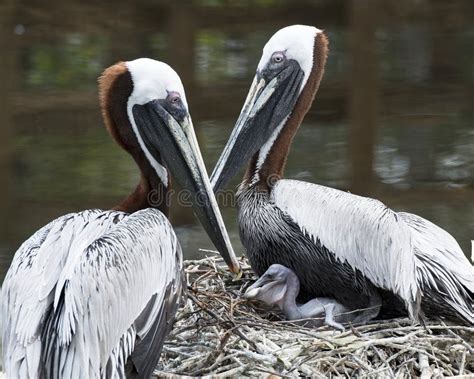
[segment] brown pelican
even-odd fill
[[[276,305],[283,311],[289,320],[297,320],[324,317],[324,323],[337,329],[344,330],[343,325],[339,322],[357,321],[357,317],[352,314],[348,308],[332,299],[326,298],[314,298],[303,304],[299,304],[296,300],[300,290],[300,283],[298,278],[292,270],[280,264],[273,264],[268,269],[259,279],[246,290],[244,297],[248,299],[255,299],[263,302],[269,305]],[[314,322],[312,326],[321,326],[323,322]]]
[[[107,129],[116,142],[134,158],[141,172],[141,180],[134,192],[111,211],[88,210],[59,217],[38,231],[22,245],[16,253],[3,285],[2,315],[3,319],[3,354],[7,378],[43,377],[54,378],[150,377],[159,357],[163,342],[172,324],[182,290],[182,257],[180,245],[167,218],[168,207],[166,194],[170,187],[170,172],[182,187],[192,194],[196,214],[231,269],[237,272],[239,268],[211,188],[194,132],[182,84],[174,70],[164,63],[148,59],[137,60],[117,64],[105,70],[99,81],[101,109]],[[153,190],[160,195],[156,207],[148,207],[148,196]]]
[[[473,309],[474,270],[454,238],[436,225],[416,215],[391,210],[379,201],[314,184],[293,180],[281,179],[292,139],[311,105],[323,75],[328,49],[328,41],[323,31],[311,26],[295,25],[280,29],[266,44],[247,98],[238,120],[211,176],[214,191],[221,190],[245,162],[250,162],[238,192],[240,236],[251,264],[257,274],[261,275],[274,263],[282,264],[295,272],[301,282],[302,292],[311,298],[323,296],[331,298],[351,309],[366,308],[383,300],[385,309],[391,304],[408,311],[412,319],[422,319],[423,313],[460,320],[470,324],[474,322]],[[373,318],[377,312],[367,311],[366,320]]]

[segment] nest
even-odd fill
[[[350,325],[344,332],[336,331],[327,327],[313,328],[287,321],[277,310],[267,308],[258,303],[242,299],[241,295],[256,278],[246,260],[242,259],[243,275],[236,279],[223,265],[220,259],[212,257],[201,260],[185,262],[188,291],[187,298],[178,312],[173,328],[164,346],[160,362],[155,373],[158,377],[191,376],[210,376],[267,377],[273,375],[283,377],[307,376],[324,378],[329,377],[391,377],[404,378],[418,376],[422,378],[463,375],[467,377],[474,372],[474,327],[448,324],[442,321],[428,322],[425,327],[414,325],[409,319],[394,319],[355,327]]]

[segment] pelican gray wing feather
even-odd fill
[[[431,290],[437,291],[441,289],[444,300],[457,309],[462,308],[459,312],[472,321],[472,294],[474,279],[473,268],[452,236],[440,228],[416,215],[394,212],[378,200],[362,197],[338,190],[314,184],[291,180],[279,180],[272,191],[272,198],[276,205],[293,219],[304,233],[317,240],[331,252],[342,262],[346,262],[359,270],[377,286],[391,290],[403,299],[412,315],[416,315],[418,304],[424,292]]]
[[[90,241],[100,236],[114,224],[114,220],[122,218],[125,214],[118,212],[105,212],[98,210],[89,210],[78,213],[65,215],[47,224],[21,245],[15,255],[2,287],[2,306],[4,362],[7,376],[12,378],[19,377],[37,376],[40,359],[41,349],[40,331],[54,299],[54,292],[57,281],[67,261],[72,248],[87,244],[83,236],[87,236]]]
[[[84,251],[75,251],[61,275],[55,292],[54,313],[49,319],[43,337],[46,377],[124,377],[128,368],[130,376],[149,377],[154,367],[149,362],[155,362],[175,314],[182,288],[182,259],[178,242],[173,229],[164,215],[152,208],[134,213],[87,247]],[[127,365],[128,357],[133,361]]]
[[[409,227],[412,237],[412,249],[416,258],[417,278],[423,295],[427,295],[431,302],[428,306],[442,307],[445,300],[457,313],[469,323],[474,324],[473,304],[474,284],[474,268],[464,254],[456,240],[448,233],[436,225],[414,214],[399,212],[399,216]]]
[[[130,375],[151,371],[149,356],[157,357],[175,314],[182,286],[180,248],[173,230],[165,216],[156,210],[148,209],[131,214],[113,211],[90,210],[61,217],[39,230],[18,249],[4,283],[2,293],[3,343],[6,373],[9,378],[30,377],[95,377],[99,373],[108,377],[123,377],[127,365]],[[46,372],[41,372],[41,367],[46,367]]]

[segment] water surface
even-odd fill
[[[443,227],[455,236],[467,254],[474,235],[474,137],[472,100],[474,93],[474,3],[470,1],[307,1],[259,0],[242,2],[211,0],[189,2],[119,1],[90,4],[75,0],[45,2],[5,0],[0,7],[0,36],[2,51],[0,106],[0,278],[4,274],[17,247],[39,227],[65,213],[93,207],[108,208],[120,201],[137,184],[138,174],[130,157],[116,146],[103,128],[97,101],[96,79],[103,69],[114,62],[145,56],[166,61],[175,67],[183,79],[194,122],[206,162],[211,171],[228,137],[242,105],[265,41],[280,27],[293,23],[311,24],[326,30],[330,41],[330,53],[325,76],[314,104],[295,139],[286,170],[286,177],[318,183],[378,198],[394,209],[417,213]],[[213,247],[189,209],[175,208],[172,216],[187,259],[203,255],[197,249]],[[242,254],[236,224],[236,210],[225,206],[224,215],[237,251]]]

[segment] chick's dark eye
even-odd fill
[[[173,104],[175,104],[179,102],[179,97],[177,96],[173,96],[172,98],[171,96],[170,102]]]

